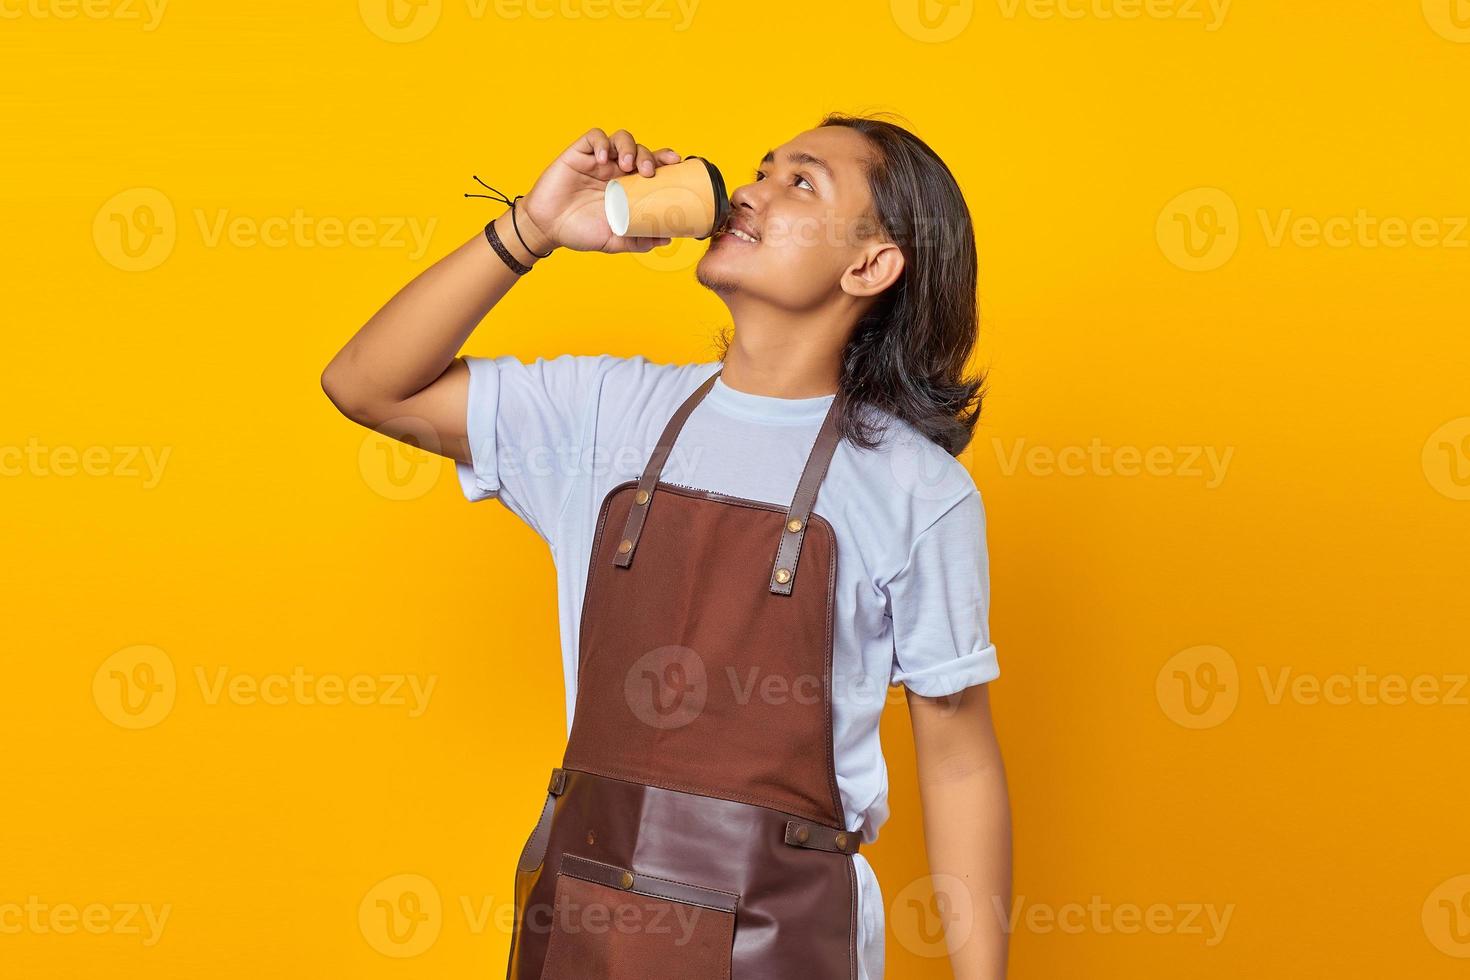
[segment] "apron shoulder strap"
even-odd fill
[[[620,567],[629,567],[651,503],[653,494],[665,463],[685,422],[696,406],[706,395],[721,372],[717,370],[687,397],[666,424],[655,449],[649,458],[638,483],[633,505],[626,521],[624,532],[615,556],[615,564]]]
[[[791,594],[804,534],[821,485],[840,439],[837,425],[841,416],[843,397],[839,391],[830,406],[808,457],[792,501],[788,509],[779,547],[772,571],[769,588],[772,593],[783,595]]]
[[[769,592],[780,595],[791,595],[803,538],[821,485],[840,439],[838,428],[843,398],[840,392],[833,399],[809,454],[787,513],[769,583]],[[661,473],[681,429],[693,410],[713,386],[721,371],[716,371],[688,396],[668,421],[639,479],[634,498],[613,562],[620,567],[630,567]]]

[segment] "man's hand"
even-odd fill
[[[552,246],[578,251],[623,252],[645,252],[671,241],[666,237],[615,236],[606,219],[604,201],[605,187],[611,179],[635,173],[651,177],[659,166],[680,163],[680,154],[667,147],[654,152],[636,141],[625,128],[609,136],[600,128],[593,128],[573,143],[545,170],[516,208],[533,224],[533,233]],[[528,234],[528,245],[537,246]],[[543,254],[548,248],[537,247]]]

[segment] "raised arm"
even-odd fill
[[[472,332],[520,277],[495,253],[485,235],[479,233],[404,286],[351,338],[324,369],[321,380],[324,392],[345,416],[379,432],[466,463],[471,462],[466,427],[468,368],[457,355]],[[543,173],[516,206],[515,225],[509,208],[494,221],[500,240],[518,261],[530,267],[540,260],[530,250],[544,255],[564,247],[575,251],[642,252],[669,242],[668,238],[614,236],[606,221],[602,200],[606,181],[635,170],[650,176],[658,166],[680,162],[680,155],[668,147],[653,153],[622,129],[609,136],[601,129],[592,129],[575,141]]]

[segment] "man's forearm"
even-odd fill
[[[1001,980],[1006,974],[1012,865],[1010,808],[1003,762],[990,713],[988,685],[978,685],[946,698],[924,698],[910,693],[908,700],[914,733],[928,862],[956,980]]]
[[[1009,910],[1011,894],[1011,830],[1008,797],[1003,769],[998,764],[960,775],[920,782],[925,820],[926,847],[940,907],[956,911],[970,908],[972,915],[946,916],[944,924],[955,980],[1001,980],[1006,974]]]
[[[389,413],[442,375],[478,324],[520,278],[497,255],[481,232],[401,288],[347,343],[322,372],[323,389],[344,412],[367,423],[367,417]],[[517,238],[509,210],[495,221],[502,242],[516,259],[529,267],[538,260]],[[522,213],[517,215],[521,235],[542,254],[551,249],[547,241]]]

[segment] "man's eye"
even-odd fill
[[[807,184],[807,188],[814,191],[814,187],[812,186],[810,181],[804,176],[798,175],[796,179],[800,182]]]
[[[764,179],[765,175],[763,171],[757,170],[754,176],[755,181],[758,182],[763,179]]]

